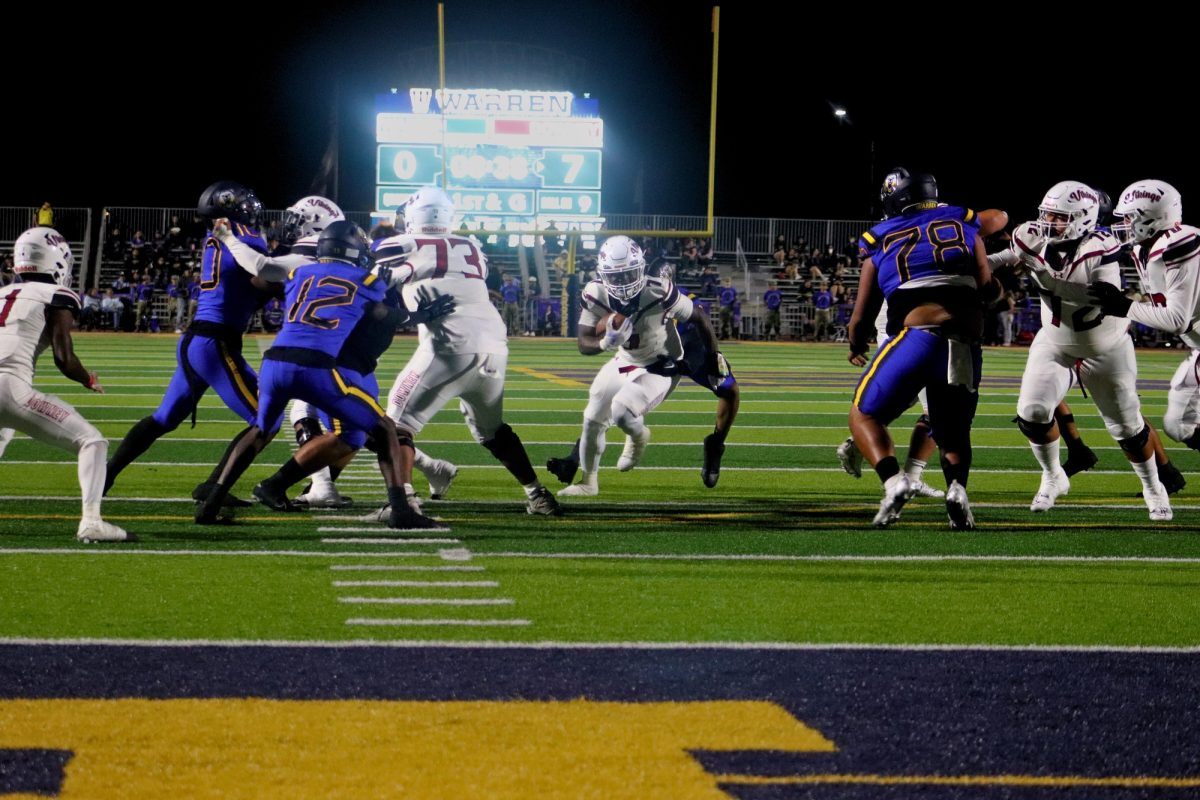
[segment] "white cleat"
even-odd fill
[[[976,526],[973,514],[970,508],[966,491],[964,487],[955,480],[950,485],[945,495],[946,507],[950,523],[951,530],[974,530]]]
[[[945,492],[929,485],[920,479],[914,479],[910,476],[910,485],[914,496],[918,497],[935,498],[941,498],[945,497]]]
[[[1160,484],[1158,493],[1144,493],[1144,499],[1149,511],[1149,518],[1153,521],[1169,521],[1173,519],[1173,512],[1170,504],[1169,497],[1165,489]]]
[[[644,426],[640,434],[636,436],[627,436],[624,448],[617,462],[617,470],[623,472],[632,470],[640,461],[650,440],[651,435],[649,427]]]
[[[1032,512],[1039,513],[1047,511],[1054,506],[1058,497],[1069,493],[1070,481],[1065,472],[1060,467],[1056,474],[1050,475],[1043,474],[1039,489],[1029,508]]]
[[[860,478],[862,474],[861,467],[863,459],[862,455],[855,444],[853,438],[847,438],[836,450],[837,457],[844,471],[853,477]]]
[[[304,505],[310,508],[342,509],[350,506],[353,502],[351,498],[341,495],[336,486],[330,484],[318,488],[315,483],[307,492],[297,497],[293,502],[298,505]]]
[[[912,495],[912,488],[908,478],[904,473],[898,473],[887,480],[884,486],[884,496],[881,502],[879,510],[873,520],[873,526],[881,528],[886,527],[899,519],[902,507]]]
[[[444,499],[458,472],[458,468],[453,464],[447,461],[439,459],[432,459],[432,466],[424,472],[430,487],[430,498],[434,500]]]
[[[81,521],[77,533],[77,539],[81,542],[87,543],[100,542],[115,542],[136,541],[136,538],[123,529],[115,525],[99,519]]]
[[[582,482],[565,487],[557,492],[557,496],[564,497],[598,496],[598,484]]]

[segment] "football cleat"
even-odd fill
[[[952,481],[945,495],[946,507],[951,530],[974,530],[976,526],[973,514],[970,508],[966,491],[964,487],[956,481]]]
[[[105,542],[128,542],[137,541],[136,537],[118,526],[100,519],[85,519],[80,522],[77,532],[77,539],[82,543]]]
[[[725,445],[719,441],[715,433],[705,437],[703,445],[704,449],[704,460],[701,475],[704,485],[708,488],[713,488],[718,484],[722,456],[725,450]]]
[[[641,460],[651,436],[650,427],[643,426],[641,432],[635,436],[627,435],[625,445],[617,463],[617,469],[622,472],[633,470]]]
[[[1098,463],[1098,458],[1092,449],[1081,444],[1068,449],[1068,457],[1062,469],[1069,478],[1080,472],[1089,470]]]
[[[206,501],[197,501],[195,505],[194,522],[198,525],[234,525],[234,513],[232,508],[225,506],[214,508]]]
[[[551,492],[544,487],[539,487],[535,492],[534,496],[527,499],[527,513],[531,515],[562,516],[563,512],[562,509]]]
[[[202,503],[207,498],[216,484],[208,482],[203,482],[195,487],[192,493],[192,499]],[[223,508],[249,508],[253,503],[238,498],[228,493],[222,503]]]
[[[841,445],[839,445],[836,451],[839,462],[846,473],[856,478],[861,478],[862,473],[861,468],[863,458],[861,453],[856,446],[852,437],[845,440]]]
[[[302,510],[290,501],[284,492],[276,490],[265,482],[256,485],[252,491],[253,496],[258,499],[261,504],[274,511],[287,512],[297,512]]]
[[[557,496],[564,497],[591,496],[598,496],[598,484],[595,482],[581,482],[565,487],[557,492]]]
[[[546,468],[552,474],[561,482],[565,484],[570,484],[573,480],[578,471],[579,465],[577,461],[571,459],[559,458],[549,458],[546,464]]]
[[[311,486],[294,500],[293,504],[297,506],[312,508],[343,509],[353,504],[353,499],[341,494],[333,484],[326,484],[319,487]]]
[[[458,468],[453,464],[447,461],[439,459],[431,459],[432,465],[426,470],[422,470],[429,483],[431,499],[436,500],[444,499],[458,472]]]
[[[431,518],[415,512],[407,506],[400,510],[391,509],[387,523],[389,528],[399,530],[449,530],[449,527],[442,524]]]
[[[1160,492],[1154,493],[1146,493],[1144,499],[1149,511],[1149,518],[1153,521],[1170,521],[1173,517],[1173,512],[1170,503],[1168,494],[1165,488],[1159,485]]]
[[[884,496],[881,501],[880,508],[873,520],[873,526],[881,528],[886,527],[899,519],[902,507],[912,495],[912,488],[907,475],[901,472],[888,479],[884,485]]]
[[[914,497],[941,498],[945,497],[945,492],[929,485],[919,478],[914,478],[909,475],[910,486]]]
[[[1058,496],[1069,494],[1070,481],[1065,472],[1061,469],[1055,474],[1049,475],[1043,474],[1039,489],[1030,506],[1030,510],[1036,513],[1046,512],[1054,506]]]

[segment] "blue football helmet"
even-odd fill
[[[204,190],[200,197],[197,207],[197,213],[202,217],[211,220],[223,217],[242,224],[252,226],[256,225],[264,206],[251,189],[237,182],[231,181],[218,181]]]
[[[885,177],[880,193],[885,219],[898,215],[913,206],[937,202],[938,196],[937,185],[934,176],[926,173],[911,173],[903,167],[897,167],[890,171]]]
[[[366,270],[371,262],[370,242],[365,232],[356,224],[348,220],[339,220],[329,224],[320,234],[317,241],[316,254],[319,259],[328,259],[341,261]]]

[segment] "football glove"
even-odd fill
[[[417,310],[409,313],[409,323],[414,324],[425,324],[441,318],[453,311],[455,307],[455,298],[450,295],[442,295],[436,298],[422,296],[418,302]]]
[[[1012,249],[1019,255],[1022,265],[1032,270],[1045,269],[1046,263],[1042,254],[1046,244],[1046,239],[1039,233],[1038,226],[1032,222],[1027,222],[1015,228],[1012,234]]]
[[[1105,315],[1116,317],[1126,317],[1133,302],[1121,289],[1109,283],[1103,282],[1096,282],[1089,285],[1088,293],[1094,305],[1100,308]]]
[[[88,375],[88,379],[85,385],[87,389],[99,394],[103,394],[106,392],[100,383],[97,374],[91,371]]]

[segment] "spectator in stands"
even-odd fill
[[[136,230],[130,239],[128,245],[131,250],[140,250],[146,246],[146,241],[144,233],[140,230]]]
[[[104,259],[111,261],[123,260],[126,248],[126,241],[119,223],[113,222],[106,237],[104,246],[103,255]]]
[[[520,329],[520,312],[521,288],[514,280],[513,275],[503,274],[500,291],[502,306],[502,314],[509,337],[518,335]]]
[[[726,277],[723,282],[718,295],[719,303],[719,338],[737,337],[737,332],[735,325],[735,307],[737,303],[737,290],[733,287],[732,277]]]
[[[821,342],[828,336],[832,329],[833,315],[833,299],[826,282],[822,281],[818,289],[813,295],[814,317],[814,339]]]
[[[130,287],[130,283],[127,272],[123,272],[118,274],[112,283],[112,288],[116,296],[120,296],[128,293]]]
[[[799,262],[794,260],[786,262],[783,269],[777,276],[782,280],[793,281],[797,280],[799,276]]]
[[[779,336],[781,331],[780,326],[780,316],[783,297],[776,281],[769,281],[767,290],[764,294],[763,301],[766,311],[763,330],[763,339],[769,341]]]
[[[561,335],[561,325],[559,317],[556,313],[555,308],[553,304],[548,304],[546,308],[545,314],[541,322],[541,335],[546,336],[557,336]]]
[[[113,288],[105,289],[104,297],[101,300],[101,312],[105,319],[110,320],[113,331],[118,331],[122,330],[122,318],[124,311],[124,304],[120,298],[116,295]]]
[[[553,234],[550,234],[544,237],[544,253],[551,256],[557,255],[563,249],[562,244],[561,237]],[[544,230],[551,231],[558,231],[554,220],[550,220]]]
[[[14,256],[10,253],[4,256],[3,263],[0,267],[0,286],[5,286],[13,282],[14,278]]]
[[[706,267],[712,263],[715,257],[715,251],[712,239],[701,239],[698,244],[698,249],[697,264],[701,267]]]
[[[788,250],[784,244],[777,244],[772,256],[776,264],[782,266],[787,262],[789,255]],[[778,238],[783,239],[782,235]]]
[[[720,281],[720,277],[715,267],[710,265],[704,269],[700,277],[700,295],[704,297],[711,297],[716,295],[718,286]]]
[[[282,301],[278,298],[272,298],[262,310],[262,327],[264,332],[269,333],[276,333],[282,328],[284,315]]]
[[[49,202],[44,202],[35,212],[35,221],[37,226],[54,228],[54,212]]]
[[[692,238],[688,238],[684,243],[680,254],[679,263],[680,272],[695,268],[698,264],[699,251],[696,241]]]
[[[175,275],[167,286],[168,308],[168,315],[173,321],[175,333],[182,333],[184,322],[187,314],[188,300],[188,291],[186,279],[181,275]]]
[[[140,275],[143,270],[148,266],[143,257],[142,248],[134,249],[131,248],[128,252],[125,262],[126,272],[133,276]]]
[[[183,230],[182,224],[177,215],[173,215],[165,233],[164,242],[165,248],[171,252],[179,252],[186,248],[186,237]]]
[[[524,315],[523,328],[526,336],[536,336],[538,327],[537,314],[539,299],[539,287],[537,277],[530,275],[528,288],[524,294]]]
[[[833,299],[833,303],[835,307],[839,306],[847,302],[847,293],[843,281],[840,277],[835,277],[830,286],[830,293]]]
[[[80,319],[80,329],[91,331],[98,327],[102,310],[102,301],[96,287],[92,287],[81,297],[82,305]]]
[[[1006,347],[1012,345],[1014,333],[1014,317],[1016,309],[1016,302],[1012,291],[1006,291],[997,304],[997,318],[998,328],[997,333],[998,343]]]
[[[202,289],[198,271],[192,270],[189,274],[189,278],[187,286],[188,294],[188,307],[187,318],[185,324],[185,329],[191,325],[196,313]]]
[[[154,292],[154,285],[148,272],[142,274],[141,278],[133,293],[133,297],[135,304],[135,330],[142,331],[148,331],[150,326],[150,319],[152,311],[152,303]]]

